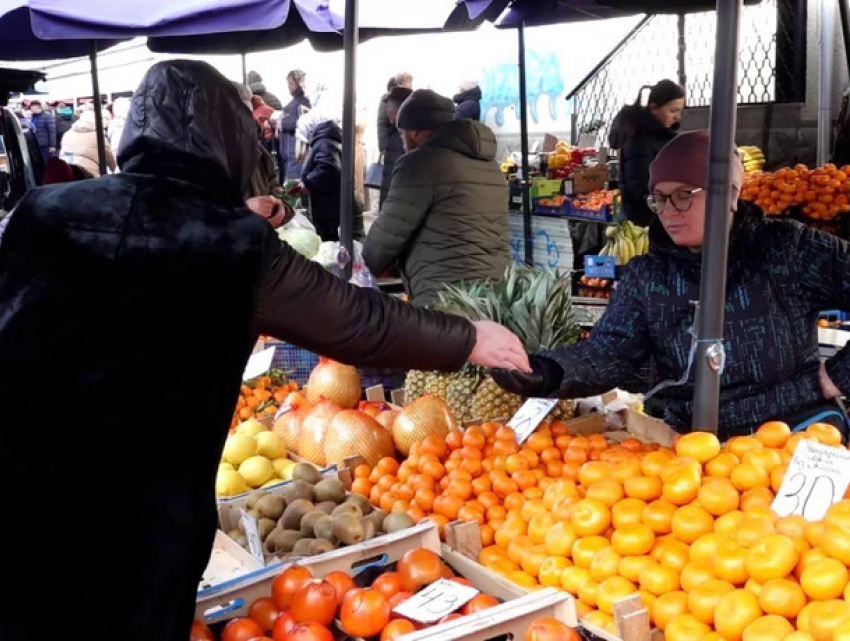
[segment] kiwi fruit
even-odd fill
[[[377,529],[373,521],[368,520],[364,517],[361,521],[363,528],[364,533],[363,540],[369,540],[375,537],[377,532]]]
[[[317,539],[325,539],[335,543],[337,542],[337,537],[333,534],[332,517],[328,515],[323,515],[323,517],[316,520],[313,527],[313,533]]]
[[[292,554],[296,556],[310,556],[310,545],[316,541],[316,539],[310,538],[300,538],[295,544],[292,550]]]
[[[325,478],[313,486],[313,499],[316,503],[329,502],[333,502],[337,504],[341,503],[345,498],[345,488],[339,479],[333,478]]]
[[[293,483],[294,496],[295,500],[304,499],[313,502],[313,484],[302,480],[295,480]]]
[[[390,533],[402,530],[413,526],[414,524],[413,520],[406,514],[402,512],[397,512],[388,515],[384,520],[381,528],[385,533]]]
[[[276,542],[276,552],[290,553],[299,540],[303,538],[300,531],[290,530],[283,530],[277,535]]]
[[[352,513],[348,513],[342,512],[331,517],[333,534],[339,541],[345,545],[351,545],[359,543],[364,540],[364,527],[362,521],[362,516]]]
[[[250,510],[255,508],[257,502],[262,498],[269,495],[269,493],[265,491],[261,490],[255,490],[249,494],[246,503],[246,509]]]
[[[254,509],[260,513],[262,517],[275,520],[279,519],[282,515],[286,507],[286,502],[282,496],[273,494],[267,494],[255,502]]]
[[[330,541],[326,539],[315,539],[310,542],[308,549],[310,555],[317,555],[329,552],[335,549],[335,545]]]
[[[248,543],[246,535],[238,529],[235,528],[226,533],[227,535],[242,547],[247,547]]]
[[[344,501],[346,503],[352,503],[358,506],[364,516],[369,515],[373,511],[373,507],[368,498],[360,494],[352,493],[347,496]]]
[[[331,501],[321,502],[316,504],[316,509],[330,515],[337,506],[337,504]]]
[[[270,554],[276,553],[277,549],[276,547],[278,538],[283,531],[283,530],[278,527],[276,527],[267,537],[264,542],[264,549]]]
[[[282,528],[289,530],[300,530],[300,523],[304,515],[312,511],[314,507],[311,501],[299,499],[289,505],[284,512],[279,523]]]
[[[262,518],[258,520],[257,525],[258,532],[261,540],[265,541],[269,534],[275,529],[277,524],[275,520],[267,518]]]
[[[295,481],[302,480],[312,485],[319,483],[322,479],[321,475],[318,469],[309,463],[297,463],[292,471],[292,479]]]
[[[302,517],[300,525],[300,530],[305,537],[312,537],[314,533],[314,524],[321,518],[327,516],[324,512],[313,510]]]
[[[358,506],[352,503],[343,503],[335,508],[331,514],[332,517],[342,514],[350,514],[354,516],[359,519],[363,517],[363,513]]]

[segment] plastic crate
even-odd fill
[[[850,321],[850,313],[839,310],[826,310],[819,313],[819,318],[832,322],[837,321],[843,322]]]
[[[584,259],[584,275],[590,278],[600,278],[614,280],[617,276],[617,268],[615,256],[586,255]]]

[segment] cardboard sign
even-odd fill
[[[850,484],[850,451],[818,443],[808,440],[802,440],[796,449],[771,507],[780,517],[799,515],[809,521],[818,521],[822,519],[831,505],[841,500]]]
[[[240,511],[243,525],[251,554],[261,562],[264,562],[264,555],[262,541],[258,529],[257,520],[242,508]]]
[[[578,195],[586,194],[604,189],[608,178],[608,171],[606,166],[600,166],[574,172],[572,177],[573,183],[573,194]]]
[[[446,579],[440,579],[423,590],[418,592],[395,607],[392,611],[402,616],[424,624],[433,623],[462,607],[479,593],[477,589]]]
[[[271,368],[276,349],[274,346],[254,354],[250,357],[243,372],[243,381],[247,381],[266,374]]]
[[[546,417],[559,401],[556,399],[529,398],[521,407],[515,415],[506,425],[515,431],[518,444],[523,443]]]

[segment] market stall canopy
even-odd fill
[[[45,41],[35,33],[32,20],[37,11],[32,5],[37,4],[29,0],[0,0],[0,60],[32,61],[60,59],[85,56],[89,54],[91,49],[91,40],[65,39]],[[117,43],[119,39],[109,38],[107,39],[97,39],[97,50],[103,50]]]
[[[24,70],[4,68],[0,68],[0,106],[4,106],[8,103],[9,95],[13,93],[28,93],[33,91],[33,87],[37,82],[44,81],[46,77],[45,73],[34,70]]]

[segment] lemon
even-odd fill
[[[250,435],[236,433],[228,436],[226,440],[222,456],[224,461],[233,465],[237,466],[250,457],[256,454],[257,443],[255,437]]]
[[[220,462],[219,467],[219,471],[235,471],[235,467],[231,464],[227,462]]]
[[[262,485],[261,488],[266,488],[277,485],[278,485],[284,482],[281,478],[274,477]]]
[[[274,477],[274,469],[271,462],[268,458],[261,456],[251,456],[242,462],[239,466],[238,472],[244,478],[246,483],[252,487],[259,487]]]
[[[235,432],[237,434],[242,434],[250,436],[255,436],[263,432],[267,432],[269,428],[267,428],[255,418],[251,418],[237,425]]]
[[[256,435],[257,448],[256,453],[270,459],[275,459],[285,457],[287,453],[284,441],[277,433],[270,431],[264,431]]]
[[[236,470],[220,470],[216,479],[216,495],[222,497],[234,496],[245,492],[248,488],[244,479]]]

